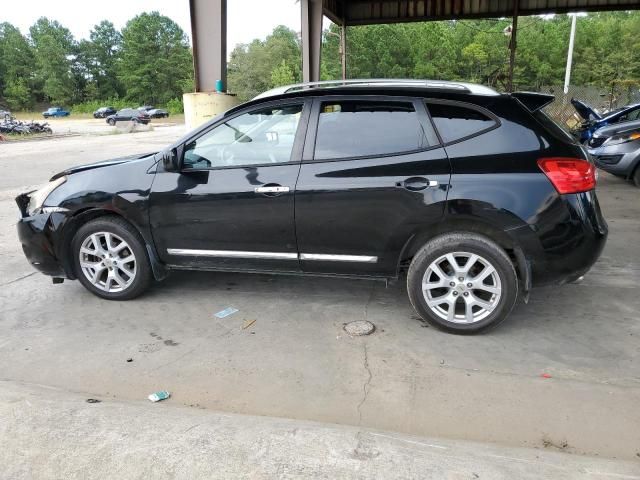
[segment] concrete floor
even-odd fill
[[[363,428],[296,420],[240,415],[140,401],[105,400],[99,403],[86,403],[86,397],[52,388],[0,381],[0,433],[0,462],[3,478],[33,480],[141,479],[162,478],[193,480],[232,479],[270,480],[275,479],[321,479],[360,480],[368,478],[382,479],[465,480],[640,480],[640,462],[615,460],[555,452],[470,442],[412,436]]]
[[[182,127],[167,127],[130,135],[86,136],[0,146],[0,309],[0,379],[48,385],[83,394],[127,400],[141,399],[161,388],[173,392],[167,403],[227,412],[320,421],[422,435],[540,448],[640,461],[640,296],[637,291],[640,278],[640,191],[621,180],[601,173],[598,194],[610,228],[610,238],[602,257],[582,284],[535,290],[528,305],[519,304],[508,321],[487,335],[462,338],[425,327],[412,311],[401,282],[387,288],[380,282],[220,273],[176,273],[135,302],[108,302],[92,296],[75,281],[53,286],[49,278],[33,272],[21,253],[14,226],[18,212],[12,199],[28,185],[40,183],[67,166],[132,153],[156,150],[182,134]],[[376,323],[377,331],[371,337],[351,338],[342,331],[343,323],[364,318]],[[213,314],[230,305],[240,312],[219,320]],[[241,328],[248,320],[257,320],[250,328]]]

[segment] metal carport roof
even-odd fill
[[[587,11],[631,10],[640,8],[640,2],[632,0],[520,0],[516,8],[516,0],[323,0],[323,13],[336,23],[347,25],[359,25],[419,21],[429,21],[512,16],[517,7],[518,15],[530,15]]]

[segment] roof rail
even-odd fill
[[[382,86],[386,85],[390,86],[403,85],[408,86],[456,89],[468,91],[468,88],[464,85],[451,82],[442,82],[427,80],[405,79],[349,79],[345,80],[335,80],[310,82],[287,86],[285,93],[292,91],[305,89],[306,88],[340,86],[363,85],[375,85]]]
[[[461,82],[455,82],[435,80],[403,79],[349,79],[347,80],[333,80],[302,83],[274,88],[255,97],[257,99],[274,96],[307,89],[347,86],[366,86],[370,85],[384,87],[405,86],[409,87],[433,89],[452,90],[464,93],[472,93],[494,95],[498,93],[492,89],[482,85],[478,85]]]

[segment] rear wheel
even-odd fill
[[[487,238],[476,234],[460,232],[442,235],[431,240],[416,254],[410,266],[407,281],[408,294],[413,306],[423,319],[436,327],[452,332],[466,334],[476,333],[496,326],[508,316],[516,302],[518,289],[518,280],[513,264],[504,250]]]
[[[79,280],[88,290],[101,298],[119,300],[125,300],[137,297],[149,287],[152,279],[151,267],[144,247],[144,243],[138,232],[129,224],[121,218],[113,217],[107,217],[94,220],[81,227],[73,238],[72,249],[76,275]]]

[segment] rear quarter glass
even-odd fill
[[[444,144],[455,142],[486,132],[498,126],[499,122],[491,113],[474,105],[454,102],[432,100],[427,102],[427,107],[432,120]]]

